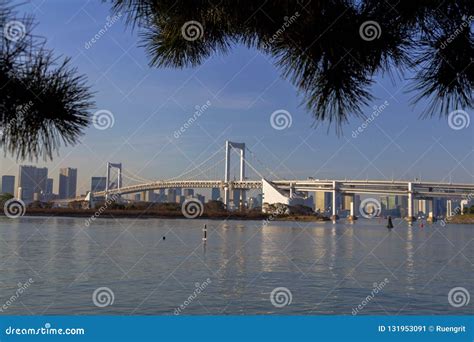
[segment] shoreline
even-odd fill
[[[188,219],[180,212],[158,212],[138,210],[124,210],[116,209],[104,211],[100,215],[96,215],[97,210],[89,209],[82,210],[66,209],[30,209],[25,211],[24,217],[55,217],[88,218],[100,219],[101,218],[121,218],[144,219]],[[326,217],[307,215],[299,215],[281,216],[279,217],[261,213],[254,213],[226,212],[224,213],[206,213],[191,219],[226,220],[271,221],[291,221],[314,222],[320,222],[331,221]]]
[[[450,217],[449,220],[446,220],[448,224],[474,224],[474,214],[465,214],[461,215],[458,215]]]
[[[258,212],[217,212],[205,213],[194,218],[187,218],[179,211],[151,211],[136,209],[127,210],[119,209],[109,209],[97,215],[98,211],[94,209],[84,209],[80,210],[74,209],[60,209],[28,208],[22,217],[63,217],[91,219],[110,218],[145,219],[193,219],[216,220],[231,220],[254,221],[311,222],[324,222],[331,221],[330,217],[323,216],[294,214],[287,216],[275,216]],[[466,214],[451,217],[445,221],[448,224],[474,224],[474,214]],[[340,218],[339,221],[345,221],[347,218]],[[0,217],[5,216],[3,212],[0,212]]]

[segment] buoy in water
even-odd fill
[[[393,225],[391,216],[388,216],[387,227],[389,229],[393,228],[394,227]]]
[[[166,240],[166,237],[164,236],[163,235],[162,240]]]

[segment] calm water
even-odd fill
[[[19,219],[0,218],[0,305],[8,304],[2,314],[110,314],[173,315],[179,306],[181,314],[334,314],[352,315],[353,309],[360,305],[359,314],[429,314],[474,314],[473,297],[468,305],[456,308],[448,303],[448,292],[455,287],[464,287],[474,297],[474,225],[426,225],[423,229],[416,224],[411,228],[401,221],[395,221],[396,228],[390,232],[384,226],[384,222],[363,220],[351,225],[342,220],[335,225],[330,222],[316,223],[272,222],[265,226],[256,221],[239,221],[99,219],[89,228],[84,227],[84,218],[36,218],[24,217]],[[97,307],[93,302],[93,292],[100,287],[107,287],[113,292],[114,303],[105,307]],[[271,292],[278,287],[286,287],[291,294],[291,304],[281,307],[274,306],[270,300]],[[209,230],[207,244],[202,243],[202,227],[206,222]],[[34,281],[17,296],[18,283],[26,283],[30,277]],[[363,301],[374,289],[374,282],[378,288],[373,298]],[[201,287],[198,294],[196,284]]]

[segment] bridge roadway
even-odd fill
[[[284,190],[303,191],[321,191],[330,192],[334,191],[345,194],[374,194],[403,195],[407,196],[410,194],[417,198],[448,197],[446,198],[467,197],[472,198],[474,193],[474,184],[449,183],[427,182],[393,181],[367,180],[278,180],[270,182],[280,189]],[[120,194],[128,194],[161,189],[178,188],[192,188],[197,189],[201,188],[240,189],[245,190],[262,189],[262,181],[247,180],[243,181],[233,181],[225,182],[221,180],[191,180],[189,181],[158,181],[142,184],[123,187],[119,189],[110,189],[107,195]],[[96,197],[106,196],[106,192],[103,191],[92,194]]]

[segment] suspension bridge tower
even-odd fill
[[[245,143],[239,143],[228,141],[226,141],[225,150],[225,174],[224,181],[226,185],[224,189],[224,203],[227,208],[229,204],[229,191],[233,189],[229,189],[230,173],[230,157],[232,149],[240,151],[240,181],[245,181]],[[245,190],[241,189],[240,194],[240,200],[239,207],[242,208],[245,202],[246,198]]]
[[[105,189],[106,195],[106,201],[108,198],[108,193],[110,189],[121,189],[122,187],[122,163],[113,163],[107,162],[106,185]],[[115,169],[113,168],[117,169],[117,179],[116,183],[112,182],[111,181],[111,169]]]

